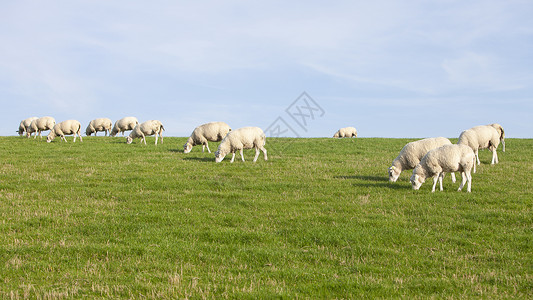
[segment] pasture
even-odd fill
[[[267,138],[268,161],[251,162],[255,151],[245,150],[246,162],[241,162],[239,154],[232,165],[227,158],[217,165],[213,156],[197,146],[188,154],[183,153],[184,138],[165,137],[162,145],[154,146],[154,137],[147,138],[148,145],[126,144],[125,138],[84,137],[82,143],[42,141],[16,137],[0,137],[0,298],[7,298],[225,298],[358,298],[362,297],[445,298],[530,298],[533,290],[533,139],[507,139],[506,152],[498,151],[500,164],[490,166],[490,151],[480,151],[481,164],[473,176],[472,193],[457,192],[461,176],[455,184],[446,175],[443,192],[431,193],[431,179],[415,192],[408,181],[411,171],[404,171],[396,183],[388,183],[387,168],[408,139],[359,138],[355,139],[309,138],[301,139]],[[210,143],[211,151],[215,151],[218,143]]]

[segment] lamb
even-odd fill
[[[21,121],[19,125],[19,128],[17,132],[18,132],[19,136],[22,136],[26,131],[27,133],[27,128],[30,126],[32,121],[38,119],[37,117],[31,117]]]
[[[230,163],[234,163],[235,153],[238,149],[244,163],[243,149],[248,149],[255,148],[256,152],[253,162],[256,162],[259,155],[259,150],[263,151],[264,155],[264,161],[268,160],[267,155],[267,151],[264,147],[266,141],[266,137],[262,129],[258,127],[243,127],[229,132],[219,145],[218,149],[215,153],[215,160],[217,163],[221,162],[228,153],[233,153]]]
[[[56,122],[54,118],[52,117],[46,116],[48,117],[42,117],[32,121],[26,132],[28,138],[30,137],[32,133],[37,132],[38,132],[38,136],[42,139],[41,132],[43,131],[50,130],[55,126]],[[34,140],[37,136],[37,133],[34,137]]]
[[[339,129],[334,135],[333,138],[338,138],[353,137],[357,137],[357,130],[353,127],[347,127]]]
[[[158,135],[161,137],[161,143],[163,143],[163,139],[162,132],[164,129],[163,124],[158,120],[150,120],[137,125],[135,127],[127,138],[127,144],[132,144],[133,139],[141,137],[141,144],[144,140],[144,144],[146,145],[146,136],[155,135],[155,145],[157,145]]]
[[[114,126],[111,131],[110,136],[112,137],[116,136],[119,132],[122,132],[123,137],[124,135],[124,131],[127,131],[132,130],[139,124],[137,118],[133,117],[125,117],[115,122]]]
[[[450,145],[445,145],[429,151],[422,159],[418,165],[414,169],[410,181],[414,190],[418,190],[427,177],[433,177],[433,183],[432,192],[434,192],[437,181],[438,180],[440,184],[440,189],[442,192],[442,179],[444,175],[444,172],[461,172],[462,181],[458,191],[461,191],[467,181],[468,181],[467,192],[471,192],[471,184],[472,178],[471,171],[475,163],[475,155],[473,150],[468,146],[461,144],[454,144]]]
[[[505,135],[503,129],[500,125],[495,123],[490,125],[482,125],[471,128],[464,131],[460,135],[458,140],[458,144],[463,144],[468,146],[474,151],[476,159],[478,165],[480,164],[479,155],[479,149],[484,149],[488,148],[492,153],[492,159],[491,164],[499,163],[496,150],[501,140],[505,141],[504,140]],[[476,166],[474,166],[474,174],[476,171]]]
[[[407,170],[414,169],[427,152],[438,147],[451,144],[449,139],[442,137],[437,137],[433,138],[428,138],[408,143],[402,149],[397,157],[392,162],[391,166],[388,170],[390,182],[396,182],[402,171]],[[455,174],[451,173],[452,182],[456,182]]]
[[[184,153],[188,153],[191,152],[193,146],[202,144],[202,151],[204,153],[206,146],[210,154],[211,152],[208,146],[208,141],[217,142],[221,141],[231,130],[230,126],[223,122],[210,122],[196,127],[187,141],[184,145]]]
[[[93,133],[96,135],[98,131],[104,131],[106,136],[111,129],[113,125],[111,120],[108,118],[98,118],[93,120],[88,124],[88,125],[86,129],[86,135],[89,136]]]
[[[79,121],[75,120],[69,120],[58,123],[54,126],[50,132],[47,137],[47,142],[50,143],[56,136],[60,136],[63,141],[67,142],[65,135],[74,135],[74,143],[76,140],[76,135],[80,137],[80,142],[82,142],[81,131],[81,125]]]

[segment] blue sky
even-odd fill
[[[3,1],[0,5],[0,97],[3,112],[0,122],[0,135],[14,135],[20,121],[31,116],[53,116],[58,121],[77,118],[84,127],[94,118],[107,117],[114,121],[125,116],[135,116],[141,121],[159,118],[166,127],[166,136],[188,136],[197,125],[212,121],[225,121],[233,128],[256,125],[265,129],[280,117],[292,130],[289,135],[308,137],[329,137],[340,127],[355,126],[361,137],[407,137],[418,138],[434,136],[458,137],[461,131],[476,125],[498,122],[505,128],[508,137],[533,138],[533,1],[498,0],[462,1],[238,1]],[[308,118],[303,128],[285,111],[292,103],[300,101],[304,91],[324,112]]]

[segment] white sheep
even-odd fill
[[[18,136],[22,136],[26,131],[27,133],[27,128],[30,126],[32,121],[38,119],[37,117],[31,117],[21,121],[19,125],[19,128],[17,132],[20,135]]]
[[[211,152],[208,146],[208,141],[217,142],[221,141],[231,130],[230,126],[223,122],[210,122],[196,127],[187,141],[184,145],[184,153],[188,153],[191,152],[193,146],[202,144],[202,151],[204,153],[206,146],[210,154]]]
[[[444,172],[461,172],[462,181],[458,191],[461,191],[467,181],[468,181],[467,192],[471,192],[471,184],[472,178],[471,171],[475,163],[475,155],[472,149],[465,145],[459,145],[454,144],[450,145],[445,145],[429,151],[422,159],[418,165],[414,169],[410,181],[414,190],[418,190],[427,177],[433,177],[433,183],[432,192],[434,192],[437,180],[439,181],[441,191],[443,190],[442,185],[442,179],[444,176]]]
[[[336,138],[355,137],[357,137],[357,130],[353,127],[344,127],[346,128],[341,128],[335,133],[333,137]]]
[[[123,137],[125,131],[133,130],[139,123],[136,117],[125,117],[115,122],[115,123],[111,131],[110,136],[114,137],[115,136],[120,132],[122,132]]]
[[[259,150],[263,151],[265,161],[268,160],[267,155],[267,151],[264,147],[266,141],[266,137],[262,129],[258,127],[244,127],[229,132],[219,145],[218,149],[215,153],[215,160],[217,163],[221,162],[228,153],[233,153],[230,163],[234,163],[235,153],[238,149],[244,163],[243,149],[248,149],[255,148],[256,152],[253,162],[256,162],[259,155]]]
[[[48,117],[43,117],[33,120],[30,125],[27,129],[27,133],[26,133],[28,138],[30,137],[32,133],[37,132],[39,137],[42,139],[41,133],[42,131],[51,130],[54,126],[56,123],[55,119],[52,117],[46,116]],[[37,137],[37,134],[35,134],[34,139]]]
[[[505,139],[503,129],[499,124],[492,124],[490,125],[482,125],[471,128],[464,131],[460,135],[458,140],[458,144],[463,144],[469,146],[474,151],[476,159],[478,165],[480,164],[479,155],[479,149],[489,149],[492,153],[492,159],[491,164],[499,163],[496,150],[501,140]],[[476,171],[476,166],[474,166],[474,174]]]
[[[388,170],[390,182],[396,182],[402,171],[414,169],[427,152],[440,146],[452,144],[449,139],[442,137],[436,137],[434,138],[428,138],[408,143],[404,146],[396,158],[392,162],[391,166]],[[456,182],[455,174],[453,172],[451,176],[454,183]]]
[[[65,135],[74,135],[74,143],[76,140],[76,134],[80,138],[80,142],[82,142],[81,129],[81,125],[79,121],[75,120],[69,120],[58,123],[54,126],[50,132],[47,137],[47,142],[50,143],[56,136],[60,136],[63,141],[67,142]]]
[[[146,136],[155,135],[155,145],[157,145],[158,137],[159,135],[161,138],[161,143],[163,143],[163,139],[162,132],[164,129],[163,124],[158,120],[150,120],[137,125],[135,127],[127,138],[127,144],[131,144],[134,138],[141,138],[141,144],[144,140],[144,144],[146,145]]]
[[[89,136],[93,133],[95,134],[96,137],[98,131],[104,131],[106,136],[111,129],[113,124],[112,125],[112,121],[108,118],[99,118],[92,120],[88,125],[86,129],[86,135]]]

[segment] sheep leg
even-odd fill
[[[440,177],[440,174],[437,174],[437,175],[433,177],[433,181],[432,192],[436,191],[435,190],[436,185],[439,177]]]
[[[464,186],[466,182],[467,181],[466,172],[462,171],[461,173],[462,179],[460,187],[459,186],[458,191],[461,191]]]
[[[476,149],[475,151],[475,155],[477,162],[478,165],[480,165],[479,155],[478,152],[480,150]]]
[[[242,148],[239,150],[243,163],[245,161],[243,153],[243,149]]]
[[[79,135],[80,142],[84,142],[82,140],[81,132],[78,132],[78,137]]]
[[[503,138],[501,141],[503,148],[503,152],[505,152],[505,141]]]
[[[235,158],[235,152],[232,153],[232,159],[231,157],[230,163],[233,163]]]
[[[267,161],[268,159],[267,154],[267,150],[263,147],[259,148],[263,151],[264,155],[264,160]]]
[[[256,152],[255,156],[253,160],[254,164],[256,162],[260,152],[259,148],[255,147],[257,148],[255,148]]]
[[[498,160],[496,148],[494,148],[492,152],[493,153],[492,157],[492,161],[491,164],[494,164],[499,162]]]
[[[205,147],[207,148],[208,152],[208,153],[212,153],[211,152],[209,148],[207,140],[205,143]]]
[[[472,177],[470,173],[471,172],[465,172],[465,173],[467,177],[468,183],[467,188],[467,192],[471,192],[471,187]]]
[[[162,132],[161,130],[159,134],[161,139],[161,144],[163,144],[163,139]]]
[[[157,146],[158,137],[158,133],[156,133],[155,136],[155,145]]]
[[[65,140],[63,141],[68,142],[66,139],[67,138],[63,135],[61,135],[61,140]]]
[[[443,191],[443,187],[442,183],[444,176],[444,172],[442,172],[438,178],[439,179],[439,183],[440,191]]]

